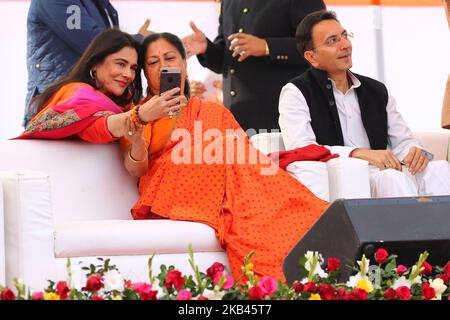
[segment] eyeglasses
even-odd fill
[[[335,35],[331,36],[323,43],[310,50],[313,51],[322,46],[333,47],[337,45],[341,42],[342,39],[344,39],[351,42],[351,41],[354,37],[354,35],[352,32],[344,31],[343,31],[341,35]]]

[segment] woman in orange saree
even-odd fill
[[[140,198],[131,211],[135,219],[163,218],[201,222],[211,226],[228,255],[231,271],[235,278],[239,277],[244,258],[251,251],[255,251],[252,260],[255,274],[259,276],[268,275],[283,280],[282,265],[285,256],[327,208],[328,203],[317,198],[305,187],[256,150],[230,112],[223,106],[192,97],[176,117],[167,116],[145,126],[143,130],[144,141],[149,145],[148,154],[141,158],[147,168],[141,171],[135,169],[138,163],[129,163],[126,169],[140,176],[139,190]],[[149,35],[143,42],[141,55],[148,84],[149,97],[160,95],[159,76],[161,67],[178,67],[181,71],[181,91],[189,97],[189,89],[186,80],[186,56],[181,41],[171,33]],[[131,142],[123,141],[126,146]]]

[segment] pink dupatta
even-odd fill
[[[69,137],[78,134],[88,127],[100,117],[121,113],[125,110],[116,104],[108,97],[99,91],[87,84],[79,82],[75,82],[64,86],[54,95],[43,109],[33,118],[24,131],[17,139],[60,139]]]

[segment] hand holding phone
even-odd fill
[[[181,72],[179,68],[171,67],[162,67],[160,73],[160,94],[164,93],[165,92],[174,88],[181,88]]]

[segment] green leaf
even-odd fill
[[[397,265],[395,257],[394,259],[393,259],[386,265],[385,270],[387,272],[391,272],[396,269]]]

